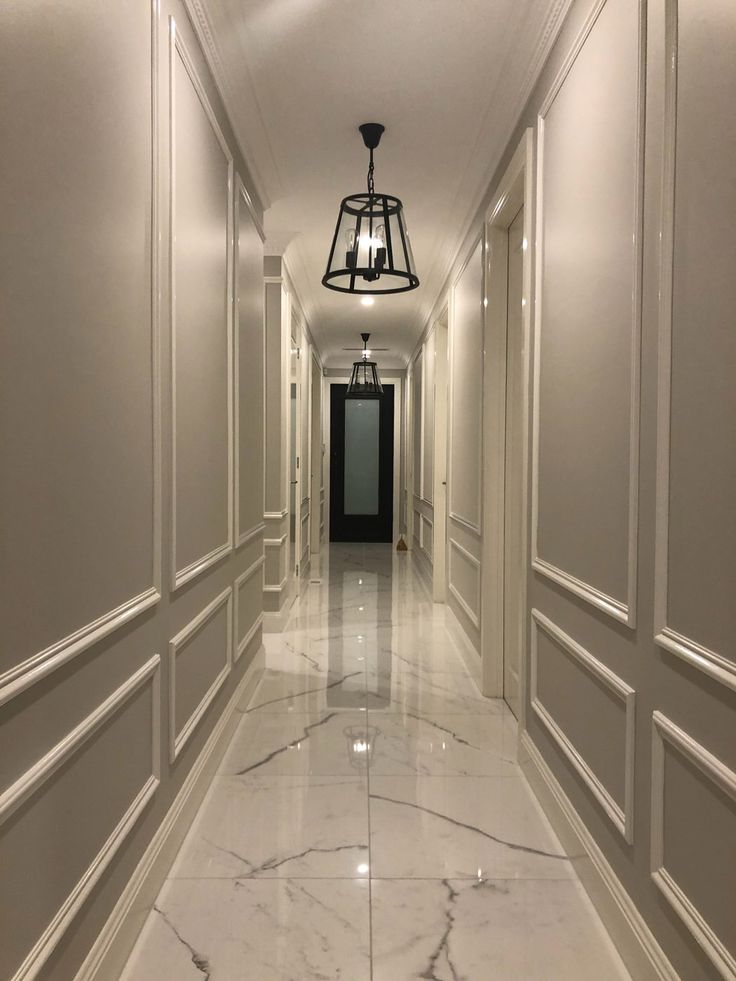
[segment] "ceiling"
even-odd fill
[[[434,305],[450,267],[557,32],[567,3],[560,0],[275,0],[191,0],[194,11],[234,127],[265,205],[266,253],[284,255],[313,336],[327,367],[347,365],[355,358],[341,348],[360,346],[359,332],[371,331],[371,345],[391,349],[380,356],[379,367],[405,366]],[[347,194],[364,190],[368,156],[357,128],[364,121],[382,122],[387,128],[375,156],[375,189],[402,198],[421,285],[409,293],[376,297],[373,307],[362,307],[359,297],[327,291],[321,284],[340,200]]]

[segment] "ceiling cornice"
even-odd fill
[[[239,123],[239,115],[235,110],[234,87],[219,52],[203,0],[183,0],[184,5],[201,46],[206,61],[220,95],[238,146],[248,168],[250,177],[262,208],[265,212],[271,205],[272,201],[265,187],[265,183],[243,136]],[[266,145],[268,140],[261,116],[260,109],[251,84],[251,97],[263,129]],[[273,172],[276,173],[275,161],[273,161]]]
[[[509,109],[503,123],[499,128],[506,134],[502,144],[485,171],[461,226],[451,258],[444,266],[440,276],[440,285],[433,300],[425,308],[426,312],[417,342],[409,358],[410,363],[444,305],[453,274],[464,251],[473,251],[466,244],[490,188],[491,183],[536,84],[562,27],[566,16],[574,0],[556,0],[540,32],[530,64],[516,98],[508,100]],[[435,270],[431,269],[429,279]]]

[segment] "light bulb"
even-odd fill
[[[385,246],[385,229],[383,224],[376,226],[375,233],[375,244],[377,248]]]
[[[355,228],[350,228],[345,232],[346,254],[346,267],[351,268],[355,267],[357,260],[356,237]]]
[[[380,273],[384,266],[386,261],[386,249],[385,228],[383,224],[376,226],[374,240],[376,249],[375,264],[375,269]]]

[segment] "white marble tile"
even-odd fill
[[[359,709],[365,707],[365,670],[361,665],[336,673],[319,674],[313,673],[266,672],[247,710],[247,715],[258,712],[273,714]]]
[[[432,978],[436,981],[484,981],[491,978],[505,981],[624,981],[630,977],[594,912],[581,885],[575,881],[513,880],[380,880],[372,883],[373,981],[403,981]]]
[[[284,714],[257,712],[245,715],[217,771],[221,774],[235,776],[353,776],[366,770],[366,759],[356,758],[355,745],[366,739],[367,713],[334,710]]]
[[[315,566],[322,581],[301,590],[284,633],[265,635],[266,673],[250,703],[239,706],[241,722],[128,966],[124,981],[308,981],[314,979],[369,980],[498,981],[623,981],[626,975],[560,846],[516,765],[516,723],[503,700],[483,698],[469,675],[453,625],[433,602],[409,555],[399,555],[389,546],[332,546]],[[373,925],[373,975],[371,971],[371,894]]]
[[[179,853],[170,874],[172,878],[311,877],[361,878],[368,873],[368,824],[366,779],[359,777],[216,777],[203,806]]]
[[[424,684],[418,683],[408,687],[398,683],[379,682],[372,686],[368,678],[365,702],[368,709],[381,710],[397,713],[408,712],[426,717],[439,715],[462,714],[499,715],[508,713],[508,707],[499,699],[486,698],[479,693],[472,680],[468,678],[463,685],[467,691],[458,691],[451,685],[435,682]]]
[[[368,720],[372,731],[376,731],[373,741],[370,769],[371,776],[391,775],[502,776],[521,776],[516,760],[517,728],[515,720],[509,715],[435,715],[428,719],[411,713],[396,714],[368,712]]]
[[[343,979],[367,981],[370,977],[368,881],[362,880],[223,880],[175,881],[167,883],[151,913],[120,981],[269,981]]]
[[[524,779],[520,777],[410,777],[370,776],[371,847],[371,875],[383,878],[461,878],[470,877],[497,878],[568,878],[574,876],[572,866],[537,805]]]

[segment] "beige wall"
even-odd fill
[[[485,402],[484,424],[495,430],[491,379],[481,380],[479,352],[492,320],[482,318],[483,282],[478,235],[503,175],[528,126],[533,130],[536,172],[527,206],[537,227],[531,251],[535,274],[529,416],[528,598],[524,647],[526,699],[522,758],[548,806],[561,793],[596,862],[584,867],[584,881],[624,889],[634,903],[609,902],[604,912],[612,927],[629,924],[627,951],[635,976],[705,981],[736,977],[736,920],[733,915],[736,860],[736,621],[731,598],[736,577],[736,523],[734,519],[736,387],[736,291],[732,265],[736,251],[736,138],[732,105],[736,84],[736,7],[728,0],[577,0],[496,172],[428,324],[450,296],[451,414],[449,433],[449,603],[477,648],[481,634],[451,585],[470,608],[481,601],[480,500],[474,491],[482,477],[485,506],[496,512],[489,467],[479,475],[479,437],[470,407]]]
[[[235,194],[251,181],[186,15],[173,0],[152,17],[150,3],[33,3],[5,5],[0,17],[3,152],[0,161],[3,225],[3,326],[0,393],[2,637],[0,656],[0,907],[3,976],[71,979],[75,974],[261,644],[262,482],[262,253],[259,206]]]

